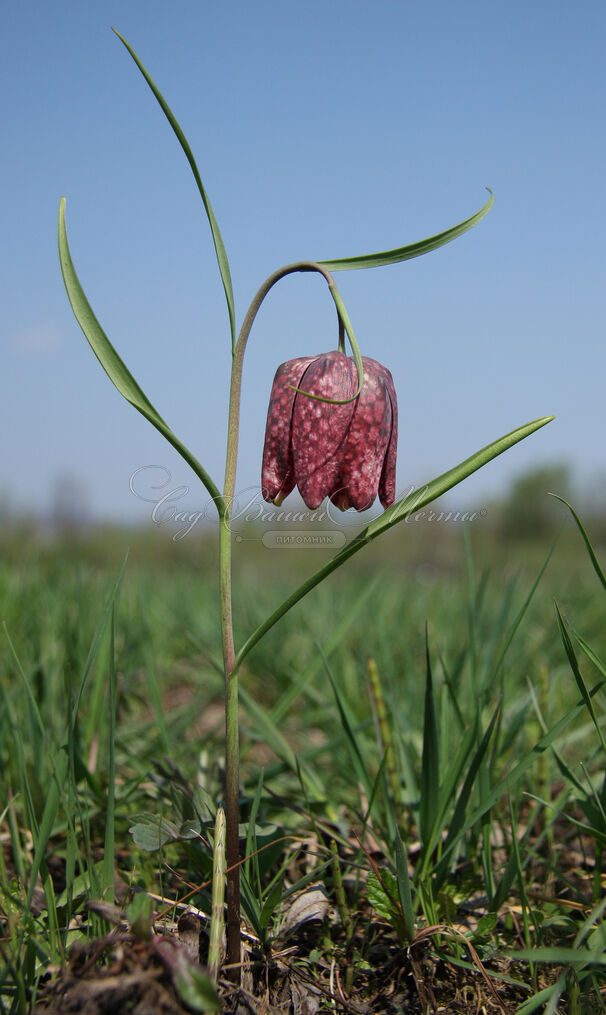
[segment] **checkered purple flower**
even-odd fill
[[[395,500],[395,473],[397,446],[397,401],[391,372],[374,360],[363,356],[364,378],[360,394],[352,401],[341,404],[310,398],[300,392],[340,401],[353,398],[359,385],[356,363],[342,352],[334,351],[324,355],[290,360],[279,367],[274,378],[268,412],[263,459],[262,490],[265,499],[278,505],[297,486],[307,508],[317,509],[327,495],[342,511],[352,507],[359,511],[369,508],[378,494],[383,507],[389,507]]]

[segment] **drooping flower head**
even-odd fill
[[[265,500],[278,504],[297,486],[307,508],[316,509],[327,495],[342,510],[352,507],[359,511],[369,508],[378,494],[383,507],[391,506],[395,498],[395,471],[397,447],[397,401],[391,372],[374,360],[363,356],[363,382],[359,395],[354,398],[360,384],[355,362],[339,350],[314,357],[293,359],[279,366],[274,379],[268,411],[263,459],[262,490]],[[320,396],[334,401],[322,401],[307,395]]]

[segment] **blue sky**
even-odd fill
[[[491,214],[466,236],[428,256],[388,268],[339,273],[337,280],[363,352],[385,363],[394,375],[400,406],[398,488],[403,491],[444,471],[495,438],[538,416],[554,413],[558,419],[461,487],[454,500],[472,509],[533,463],[570,461],[584,481],[604,472],[605,458],[604,135],[606,8],[601,2],[386,2],[183,2],[25,3],[3,5],[3,55],[0,66],[3,106],[1,278],[2,421],[1,494],[16,509],[47,510],[65,477],[77,477],[93,515],[132,522],[149,520],[150,505],[132,496],[128,477],[151,463],[169,470],[175,485],[190,485],[189,508],[206,499],[183,462],[115,391],[99,366],[71,314],[59,271],[55,234],[59,198],[65,194],[71,253],[92,306],[111,340],[161,414],[222,486],[229,360],[227,315],[206,219],[187,163],[161,111],[111,25],[129,40],[159,85],[190,141],[220,225],[231,265],[239,323],[261,281],[281,264],[302,258],[325,259],[386,249],[427,237],[469,216],[484,203],[489,185],[497,198]],[[330,350],[336,343],[334,309],[318,277],[293,276],[272,293],[258,317],[246,355],[238,490],[258,485],[267,400],[275,368],[285,359]]]

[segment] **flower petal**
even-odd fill
[[[313,510],[318,507],[334,486],[340,467],[342,451],[354,412],[355,402],[350,402],[344,405],[337,405],[310,398],[302,394],[297,394],[293,411],[292,442],[294,472],[299,490],[307,507]],[[304,391],[327,398],[339,400],[352,398],[357,389],[358,381],[355,363],[341,352],[336,351],[315,358],[306,371],[299,385]]]
[[[313,357],[302,357],[285,362],[277,370],[273,382],[268,409],[262,469],[262,495],[266,501],[273,502],[278,498],[280,502],[293,490],[296,482],[293,465],[291,438],[292,415],[296,394],[294,387],[300,387],[302,378]]]
[[[378,490],[380,502],[384,508],[391,506],[395,499],[395,487],[398,432],[398,413],[396,392],[391,372],[381,364],[373,360],[374,368],[383,378],[390,401],[392,414],[391,432],[386,452]]]
[[[376,369],[379,365],[373,360],[363,357],[364,373],[364,382],[349,429],[342,456],[341,465],[335,487],[331,493],[331,500],[343,510],[352,507],[359,511],[368,509],[376,498],[387,448],[392,430],[392,415],[391,402],[383,372]]]

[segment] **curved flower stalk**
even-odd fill
[[[553,419],[547,416],[521,427],[483,449],[406,499],[394,502],[397,409],[391,374],[374,360],[361,357],[351,323],[330,272],[390,264],[426,253],[456,238],[480,221],[492,207],[493,195],[476,214],[437,236],[383,253],[323,262],[301,261],[278,270],[263,283],[244,318],[240,333],[235,342],[235,311],[228,260],[219,229],[190,147],[175,117],[133,49],[119,36],[147,81],[188,159],[208,218],[228,308],[232,353],[225,479],[222,492],[192,452],[179,440],[146,396],[103,331],[80,284],[69,251],[65,221],[65,202],[62,198],[59,213],[59,254],[62,273],[72,309],[93,351],[116,388],[158,430],[190,466],[211,495],[219,517],[221,619],[225,676],[226,744],[227,960],[231,978],[240,979],[240,930],[238,822],[239,769],[238,724],[238,675],[242,660],[272,626],[334,570],[392,526],[456,485],[477,469]],[[230,510],[234,495],[238,444],[240,401],[244,354],[256,313],[272,287],[290,272],[318,272],[326,281],[339,317],[339,351],[288,362],[277,375],[275,400],[270,406],[263,479],[267,495],[274,499],[286,496],[297,484],[308,504],[319,503],[327,494],[342,510],[350,506],[362,511],[378,495],[386,510],[331,560],[301,585],[236,650],[232,619],[231,550]],[[350,340],[353,360],[344,356],[344,332]],[[337,429],[331,421],[341,420]]]

